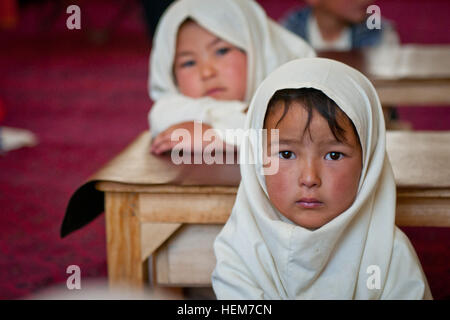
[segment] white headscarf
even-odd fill
[[[248,113],[245,128],[262,129],[268,101],[277,90],[288,88],[314,88],[320,90],[335,102],[354,123],[360,139],[363,157],[363,165],[357,196],[350,208],[320,228],[312,231],[296,225],[281,215],[269,200],[264,177],[261,173],[261,164],[254,165],[241,163],[242,179],[231,216],[216,240],[214,246],[217,262],[212,278],[213,287],[218,299],[413,299],[432,298],[428,285],[415,252],[407,237],[395,226],[396,188],[391,166],[386,153],[384,120],[380,103],[374,87],[364,75],[347,65],[328,59],[312,58],[291,61],[280,67],[265,79],[253,97]],[[252,164],[261,155],[262,146],[247,138],[241,146],[241,155],[247,154]],[[373,288],[377,275],[380,280],[380,289]]]
[[[150,59],[150,71],[149,88],[150,96],[155,102],[148,117],[153,137],[168,127],[179,122],[197,120],[206,122],[218,129],[235,128],[243,128],[246,115],[242,112],[247,108],[249,100],[260,83],[269,73],[282,64],[295,58],[310,57],[315,56],[314,50],[302,39],[279,25],[268,17],[260,6],[252,0],[180,0],[173,3],[162,16],[157,28]],[[209,97],[195,99],[184,96],[179,92],[173,77],[173,64],[176,48],[177,33],[181,24],[188,18],[193,19],[201,26],[222,39],[244,50],[247,55],[247,84],[245,101],[218,101]],[[232,118],[226,118],[231,114]]]

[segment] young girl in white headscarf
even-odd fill
[[[347,65],[328,59],[312,58],[291,61],[282,66],[267,77],[256,91],[249,108],[245,128],[255,130],[268,129],[267,139],[263,141],[246,137],[241,144],[241,180],[232,214],[214,243],[217,264],[212,277],[213,289],[219,299],[431,299],[431,293],[415,252],[407,237],[395,225],[396,187],[385,145],[385,129],[381,106],[374,87],[364,75]],[[268,133],[277,128],[278,136]]]
[[[203,129],[214,128],[223,137],[222,130],[243,128],[248,103],[257,86],[272,70],[291,59],[316,56],[314,51],[299,37],[283,28],[267,17],[263,9],[254,0],[183,0],[173,3],[164,14],[157,28],[151,55],[149,87],[150,95],[155,102],[149,114],[149,123],[152,136],[152,152],[158,154],[170,150],[177,142],[170,140],[171,134],[175,129],[183,128],[192,131],[195,120],[203,123]]]

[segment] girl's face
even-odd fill
[[[174,73],[179,91],[184,95],[195,98],[209,96],[219,100],[239,100],[243,101],[245,99],[247,78],[247,58],[245,53],[236,47],[218,37],[201,27],[193,21],[187,21],[180,28],[178,33],[174,65]]]
[[[330,129],[327,120],[314,110],[309,128],[302,136],[307,122],[308,112],[297,102],[293,102],[284,118],[277,124],[283,113],[283,102],[279,102],[266,117],[265,124],[265,129],[279,129],[279,141],[271,141],[271,135],[268,133],[268,156],[273,157],[279,157],[279,169],[277,173],[265,177],[269,197],[271,202],[283,215],[296,224],[309,229],[319,228],[327,223],[350,207],[356,196],[362,168],[362,153],[359,141],[353,130],[350,120],[344,117],[338,117],[339,124],[345,131],[345,139],[342,143],[336,139]]]

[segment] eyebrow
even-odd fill
[[[345,141],[339,141],[335,139],[332,139],[321,142],[320,141],[320,145],[331,145],[329,146],[345,145],[350,147],[354,147],[352,145]],[[301,143],[301,140],[300,139],[290,138],[287,138],[283,139],[279,139],[278,142],[279,145],[288,144],[296,144]],[[273,143],[271,141],[271,144],[275,144],[277,142]]]
[[[182,51],[178,53],[177,53],[175,57],[176,58],[180,57],[187,56],[195,55],[195,53],[191,51]],[[209,48],[223,41],[221,38],[216,37],[214,40],[212,40],[208,45],[207,43],[207,48]]]
[[[215,39],[210,42],[207,46],[207,48],[214,46],[214,45],[223,41],[221,38],[217,37]]]
[[[278,144],[288,144],[299,143],[302,141],[299,139],[279,139],[278,142]]]
[[[181,51],[183,52],[176,53],[175,59],[176,58],[177,58],[185,56],[190,56],[194,55],[194,53],[190,51]]]
[[[352,146],[349,143],[344,140],[345,141],[341,141],[334,139],[332,140],[328,140],[324,141],[321,143],[319,144],[326,145],[340,145],[345,144],[343,145]]]

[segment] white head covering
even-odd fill
[[[164,120],[164,115],[174,116],[174,112],[178,112],[175,123],[185,120],[220,121],[216,119],[211,120],[208,113],[217,106],[218,109],[228,108],[232,111],[242,111],[246,108],[251,97],[259,84],[269,73],[282,64],[295,58],[310,57],[315,56],[314,50],[302,39],[279,25],[268,17],[260,6],[252,0],[180,0],[173,3],[162,16],[157,28],[150,59],[150,67],[149,90],[150,96],[155,102],[163,98],[171,100],[160,110],[155,110],[154,119],[149,119],[153,135],[161,126],[158,121],[165,123],[171,120]],[[247,55],[247,77],[246,102],[237,102],[230,108],[233,102],[221,101],[215,105],[217,100],[207,97],[199,99],[194,99],[182,96],[178,90],[173,75],[173,64],[176,48],[177,33],[181,24],[188,18],[195,20],[199,25],[226,41],[244,50]],[[189,111],[184,119],[182,107],[189,103]],[[223,118],[223,112],[219,111],[220,115],[212,116],[214,118]],[[244,116],[241,123],[243,127]],[[231,123],[234,121],[225,121]]]
[[[262,129],[268,101],[277,90],[288,88],[314,88],[320,90],[335,102],[354,123],[360,139],[363,157],[363,166],[357,196],[351,207],[319,229],[310,230],[294,224],[282,216],[270,202],[260,164],[254,165],[241,163],[242,179],[231,216],[216,240],[214,246],[217,262],[212,278],[214,291],[219,299],[412,299],[431,298],[431,294],[416,254],[407,237],[395,226],[396,188],[391,166],[386,153],[385,142],[385,128],[381,106],[374,87],[364,75],[349,66],[329,59],[312,58],[291,61],[277,69],[260,85],[253,98],[247,115],[246,129]],[[241,153],[250,157],[248,163],[255,163],[261,156],[262,145],[246,138],[241,146]],[[379,269],[379,289],[373,288],[374,280]]]

